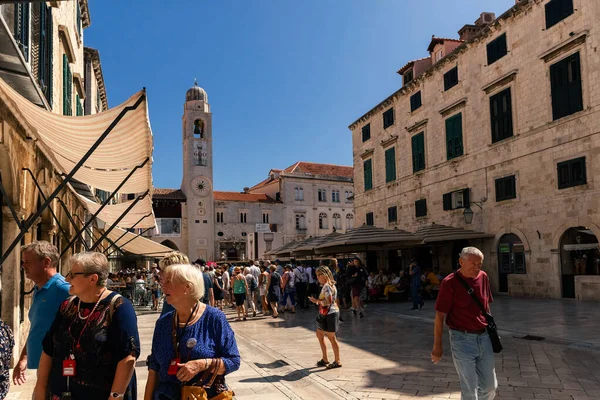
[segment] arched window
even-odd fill
[[[298,201],[303,201],[304,199],[303,188],[301,187],[296,187],[294,188],[295,200]]]
[[[346,230],[354,229],[353,228],[354,222],[354,218],[353,214],[347,214],[346,217]]]
[[[328,229],[328,227],[327,214],[323,213],[320,213],[319,216],[319,229]]]
[[[340,201],[340,194],[339,190],[333,190],[332,193],[332,202],[339,203]]]
[[[336,213],[334,213],[332,217],[333,223],[333,228],[337,230],[343,229],[342,228],[341,218],[340,214]]]
[[[204,138],[205,126],[204,120],[198,119],[194,121],[194,136],[197,138]]]
[[[326,190],[324,189],[318,189],[318,201],[321,202],[325,202],[327,201],[326,196]]]

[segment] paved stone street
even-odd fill
[[[432,339],[432,303],[428,303],[422,311],[409,313],[407,303],[369,304],[366,317],[360,321],[344,311],[345,322],[339,328],[343,368],[327,371],[314,365],[320,357],[320,350],[314,334],[315,309],[278,319],[256,317],[244,322],[232,322],[243,359],[240,370],[229,376],[228,381],[236,392],[238,399],[430,399],[460,399],[459,385],[445,338],[445,359],[437,367],[429,361]],[[600,313],[596,303],[553,300],[534,300],[498,297],[492,308],[503,333],[504,352],[496,358],[500,400],[554,399],[559,400],[600,400],[600,343],[597,338]],[[158,314],[142,312],[138,318],[143,352],[137,365],[140,399],[143,393],[147,372],[144,361],[150,349],[153,327]],[[8,399],[30,399],[33,382],[30,371],[29,384],[23,387],[12,387]],[[526,334],[546,337],[541,341],[518,339]]]

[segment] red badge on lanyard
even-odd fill
[[[62,375],[67,377],[74,376],[75,376],[76,370],[76,361],[73,359],[66,359],[68,360],[63,360],[63,362]]]
[[[170,361],[170,363],[167,372],[168,375],[176,375],[178,371],[179,368],[177,364],[181,363],[180,362],[180,358],[175,358]]]

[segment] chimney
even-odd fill
[[[249,193],[249,189],[251,188],[248,187],[244,187],[243,189],[243,193],[247,194]]]
[[[495,13],[487,12],[483,12],[473,25],[467,24],[461,28],[458,32],[460,40],[467,41],[471,40],[479,34],[483,28],[492,23],[496,18]],[[516,0],[517,2],[520,0]]]

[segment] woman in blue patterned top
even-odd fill
[[[200,270],[188,264],[167,266],[162,272],[163,290],[168,302],[176,309],[160,317],[156,324],[152,344],[152,352],[148,359],[149,375],[143,400],[176,400],[180,399],[182,385],[202,384],[199,379],[210,366],[212,360],[220,358],[223,362],[217,371],[218,377],[207,391],[208,397],[212,397],[227,389],[224,376],[238,369],[240,365],[240,357],[233,332],[223,312],[200,302],[204,294],[203,274]]]
[[[8,393],[10,385],[10,375],[9,370],[12,358],[14,344],[14,339],[12,331],[9,326],[2,321],[0,321],[0,399],[4,399]]]

